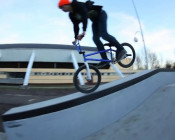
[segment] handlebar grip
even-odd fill
[[[76,43],[74,42],[71,43],[74,45],[76,45]]]

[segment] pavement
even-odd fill
[[[6,133],[0,132],[0,140],[7,140],[7,138],[5,134]]]
[[[51,99],[58,97],[64,96],[72,93],[76,91],[78,91],[72,86],[64,86],[66,87],[60,86],[45,86],[39,87],[41,86],[30,86],[26,88],[22,88],[19,86],[0,86],[0,104],[10,104],[15,106],[13,107],[18,106],[25,105],[39,102]]]
[[[8,110],[14,107],[26,105],[35,103],[51,99],[67,95],[73,93],[77,91],[74,87],[69,85],[67,86],[31,86],[24,88],[23,88],[19,86],[14,86],[0,85],[0,116]],[[0,140],[6,140],[6,136],[3,129],[2,125],[2,121],[0,117]]]
[[[115,139],[124,140],[141,140],[139,139],[146,140],[175,140],[175,132],[174,134],[175,126],[175,120],[174,122],[175,114],[175,110],[174,112],[175,104],[175,84],[170,84],[172,85],[164,85],[166,86],[160,88],[156,91],[147,99],[142,104],[118,121],[105,128],[94,134],[84,139],[85,140],[117,140]],[[0,140],[6,140],[6,137],[4,133],[0,132]]]
[[[175,84],[170,84],[172,85],[167,85],[163,87],[158,90],[146,100],[145,100],[143,104],[134,110],[118,121],[109,126],[90,136],[84,139],[85,140],[175,140],[175,110],[174,112],[175,104]]]

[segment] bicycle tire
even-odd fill
[[[136,54],[134,49],[132,45],[128,43],[123,43],[121,44],[127,52],[126,57],[117,63],[122,67],[125,68],[127,68],[131,66],[132,66],[135,61]],[[128,54],[128,48],[130,52]],[[126,62],[129,61],[128,63]],[[130,59],[127,59],[128,58]]]
[[[93,65],[89,65],[89,70],[90,68],[92,78],[91,81],[89,81],[85,78],[86,77],[86,70],[86,65],[84,65],[80,67],[79,68],[75,73],[73,78],[73,82],[76,89],[81,92],[84,93],[90,93],[96,90],[99,86],[101,82],[101,74],[99,70],[94,66]],[[80,84],[78,76],[79,74],[83,74],[81,75],[85,84],[86,85],[82,85]],[[94,75],[96,78],[93,79]],[[95,79],[97,81],[92,81]],[[83,76],[84,76],[85,76],[84,78]]]

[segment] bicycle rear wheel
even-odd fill
[[[125,59],[123,59],[117,63],[122,67],[127,68],[133,65],[133,64],[135,60],[135,54],[136,56],[134,48],[132,47],[133,46],[128,43],[123,43],[120,45],[122,45],[127,52],[127,53],[124,58]]]
[[[87,77],[87,70],[85,65],[82,66],[76,71],[74,75],[73,80],[74,85],[78,91],[85,93],[89,93],[95,91],[97,89],[101,82],[101,75],[99,71],[95,66],[91,65],[89,65],[90,72],[91,76],[91,80],[88,80]],[[83,81],[83,85],[82,83]],[[80,78],[82,79],[79,79]]]

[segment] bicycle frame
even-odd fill
[[[109,49],[101,51],[97,51],[93,53],[85,54],[85,52],[83,52],[79,43],[79,41],[77,44],[73,44],[76,46],[77,51],[81,54],[83,54],[84,62],[91,61],[98,61],[111,62],[113,57],[112,52],[112,51],[116,51],[114,50],[110,47]],[[106,59],[102,59],[88,58],[86,57],[92,56],[97,54],[106,53],[106,52],[110,52],[110,57],[111,59],[110,60]]]
[[[101,61],[108,62],[112,62],[113,54],[112,56],[112,51],[116,51],[114,50],[110,47],[110,49],[105,50],[101,51],[97,51],[93,53],[85,54],[85,52],[83,52],[79,43],[79,41],[77,44],[73,44],[75,45],[77,50],[79,53],[79,54],[83,54],[84,62],[86,66],[87,74],[86,72],[87,76],[86,79],[89,80],[91,80],[91,76],[89,66],[87,62],[88,60],[91,61]],[[101,59],[87,58],[87,57],[102,53],[104,52],[110,52],[110,54],[111,60],[105,59]],[[81,84],[84,85],[84,83]]]

